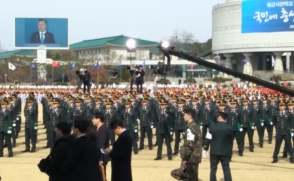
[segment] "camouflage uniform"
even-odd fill
[[[182,180],[187,179],[187,181],[198,181],[198,166],[200,162],[201,164],[202,152],[202,134],[200,129],[197,124],[193,121],[188,124],[185,135],[186,135],[183,146],[180,149],[180,155],[183,161],[186,161],[186,168],[181,167],[181,168],[173,170],[171,173],[172,177],[173,177],[178,180]]]

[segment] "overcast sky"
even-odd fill
[[[205,1],[199,0],[50,0],[46,1],[34,0],[0,0],[0,40],[2,45],[6,50],[10,50],[14,49],[14,22],[15,17],[31,17],[38,18],[42,17],[63,18],[69,18],[69,42],[70,44],[89,39],[120,35],[124,35],[148,40],[157,41],[170,37],[175,30],[184,30],[193,33],[196,39],[202,43],[211,37],[211,32],[212,6],[226,2],[223,0],[209,0]]]

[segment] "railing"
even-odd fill
[[[255,76],[264,80],[270,81],[270,78],[275,75],[282,77],[282,78],[289,77],[293,78],[294,76],[294,72],[288,71],[277,71],[274,70],[270,71],[254,71],[254,76]]]

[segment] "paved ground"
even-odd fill
[[[240,157],[234,153],[232,164],[231,162],[231,169],[233,180],[238,181],[258,180],[259,181],[279,181],[292,180],[293,176],[294,164],[290,164],[288,159],[279,159],[279,162],[271,165],[274,142],[270,145],[265,143],[264,148],[260,148],[256,145],[255,153],[251,153],[248,149],[244,152],[244,157]],[[40,172],[37,166],[39,160],[46,157],[49,153],[49,149],[42,149],[45,145],[45,130],[40,128],[38,135],[37,152],[33,153],[21,153],[21,151],[25,149],[23,142],[24,142],[24,132],[21,132],[20,137],[17,141],[17,145],[14,149],[14,158],[7,158],[7,148],[4,149],[5,156],[0,159],[0,174],[2,178],[2,181],[42,181],[48,180],[48,176]],[[133,181],[151,181],[155,180],[164,181],[170,181],[174,180],[170,175],[170,171],[180,166],[180,160],[176,155],[172,161],[168,161],[166,157],[159,161],[154,161],[156,154],[156,146],[155,149],[151,151],[147,149],[142,151],[137,155],[133,155],[132,163],[133,175]],[[199,178],[203,181],[209,181],[209,159],[207,158],[202,160],[199,169]],[[217,174],[218,180],[222,180],[223,176],[221,168],[220,166]],[[107,177],[110,181],[110,164],[107,168]],[[39,121],[42,117],[42,111],[40,106]],[[257,133],[255,133],[255,141],[257,144]],[[166,149],[164,149],[162,153],[166,153]]]

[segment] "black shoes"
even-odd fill
[[[161,157],[157,157],[153,160],[161,160]]]
[[[173,155],[178,155],[178,152],[174,152]]]
[[[30,152],[30,150],[28,149],[24,149],[26,150],[22,151],[22,153]]]
[[[278,161],[275,157],[271,163],[277,163]]]

